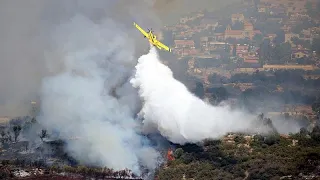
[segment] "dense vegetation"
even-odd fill
[[[0,179],[9,179],[15,177],[12,170],[19,168],[24,169],[30,172],[35,168],[40,168],[45,170],[44,173],[46,175],[53,175],[61,173],[67,173],[66,176],[72,176],[92,178],[101,179],[106,179],[115,177],[118,179],[142,179],[127,169],[119,171],[116,171],[112,169],[108,168],[91,167],[81,166],[74,167],[70,166],[62,166],[54,165],[49,167],[43,160],[37,161],[29,161],[16,159],[14,160],[2,160],[0,168]]]
[[[303,128],[299,133],[293,134],[289,137],[283,137],[278,134],[274,134],[267,136],[256,135],[250,140],[246,140],[243,135],[236,135],[234,138],[234,143],[228,143],[221,140],[205,140],[201,145],[189,144],[178,147],[174,152],[175,160],[168,162],[167,168],[162,168],[157,174],[160,179],[170,179],[193,178],[198,180],[223,179],[242,179],[246,177],[248,179],[276,179],[290,177],[302,178],[307,176],[316,178],[316,176],[320,177],[320,128],[316,125],[310,133]]]

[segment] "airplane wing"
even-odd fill
[[[157,42],[158,46],[159,46],[167,51],[172,52],[171,48],[168,47],[159,41],[158,40],[158,44]]]
[[[145,36],[148,37],[148,33],[145,31],[138,25],[134,22],[134,26]]]

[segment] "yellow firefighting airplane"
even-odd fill
[[[172,52],[171,48],[168,47],[162,43],[158,40],[157,40],[155,35],[153,33],[152,28],[150,31],[148,28],[148,32],[144,31],[140,26],[135,23],[134,22],[134,26],[144,35],[144,38],[148,38],[149,42],[161,50],[162,49],[166,50],[167,51]]]

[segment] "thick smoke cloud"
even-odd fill
[[[126,84],[126,79],[131,73],[131,68],[130,64],[134,61],[134,43],[127,33],[123,32],[121,26],[110,19],[107,19],[98,24],[94,23],[89,19],[80,15],[74,17],[70,21],[57,27],[53,37],[59,46],[55,53],[63,54],[64,70],[56,75],[48,77],[43,80],[41,99],[41,114],[38,118],[41,123],[50,130],[59,130],[62,137],[79,137],[80,139],[76,141],[69,142],[67,149],[75,158],[81,162],[88,164],[108,166],[118,170],[126,168],[139,172],[139,165],[143,165],[150,169],[154,169],[157,165],[158,157],[159,156],[155,149],[151,148],[147,141],[144,137],[137,134],[139,125],[133,118],[137,107],[138,101],[135,91],[130,84]]]
[[[40,38],[46,46],[40,48],[44,52],[42,58],[43,67],[46,71],[45,75],[41,76],[42,81],[40,85],[41,113],[37,118],[41,125],[50,131],[59,131],[62,137],[80,137],[78,141],[68,141],[67,151],[80,162],[86,164],[106,166],[117,170],[128,168],[139,174],[141,165],[150,170],[155,169],[159,162],[159,153],[149,145],[149,140],[140,134],[139,122],[133,119],[140,106],[140,102],[135,89],[127,81],[136,62],[135,53],[143,48],[141,42],[133,41],[138,34],[132,26],[133,19],[142,21],[143,15],[149,18],[155,17],[141,0],[129,6],[122,1],[103,1],[99,0],[93,1],[78,0],[62,1],[47,1],[42,9],[41,18],[38,23],[41,27]],[[139,10],[140,16],[131,15],[133,10]],[[159,24],[156,20],[149,24]]]
[[[73,17],[77,14],[81,14],[96,23],[106,18],[110,18],[125,25],[125,30],[129,33],[132,38],[141,37],[132,27],[132,21],[145,22],[144,27],[160,27],[161,22],[152,11],[152,4],[145,3],[145,0],[139,0],[132,3],[122,0],[117,1],[111,0],[66,0],[30,0],[26,1],[14,0],[2,0],[0,4],[0,81],[1,85],[0,90],[0,116],[23,116],[29,113],[30,109],[30,101],[36,100],[40,100],[39,93],[42,78],[56,73],[61,71],[63,64],[60,60],[60,54],[56,54],[52,51],[50,34],[59,24],[68,22]],[[135,41],[136,47],[135,51],[138,52],[148,47],[147,43],[143,41]]]
[[[166,66],[160,63],[158,55],[155,48],[151,47],[150,53],[139,58],[135,76],[131,81],[133,86],[139,89],[139,93],[144,102],[143,107],[139,115],[144,118],[144,128],[145,132],[150,132],[157,130],[171,141],[175,143],[197,142],[207,138],[219,138],[229,132],[268,132],[268,129],[264,128],[256,129],[260,127],[253,124],[254,116],[238,111],[231,111],[227,106],[222,106],[214,107],[199,99],[188,91],[186,87],[180,82],[173,78],[172,71]]]

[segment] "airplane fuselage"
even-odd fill
[[[148,38],[150,43],[157,47],[158,49],[162,49],[158,44],[159,41],[157,40],[155,35],[151,32],[148,33],[149,37]]]

